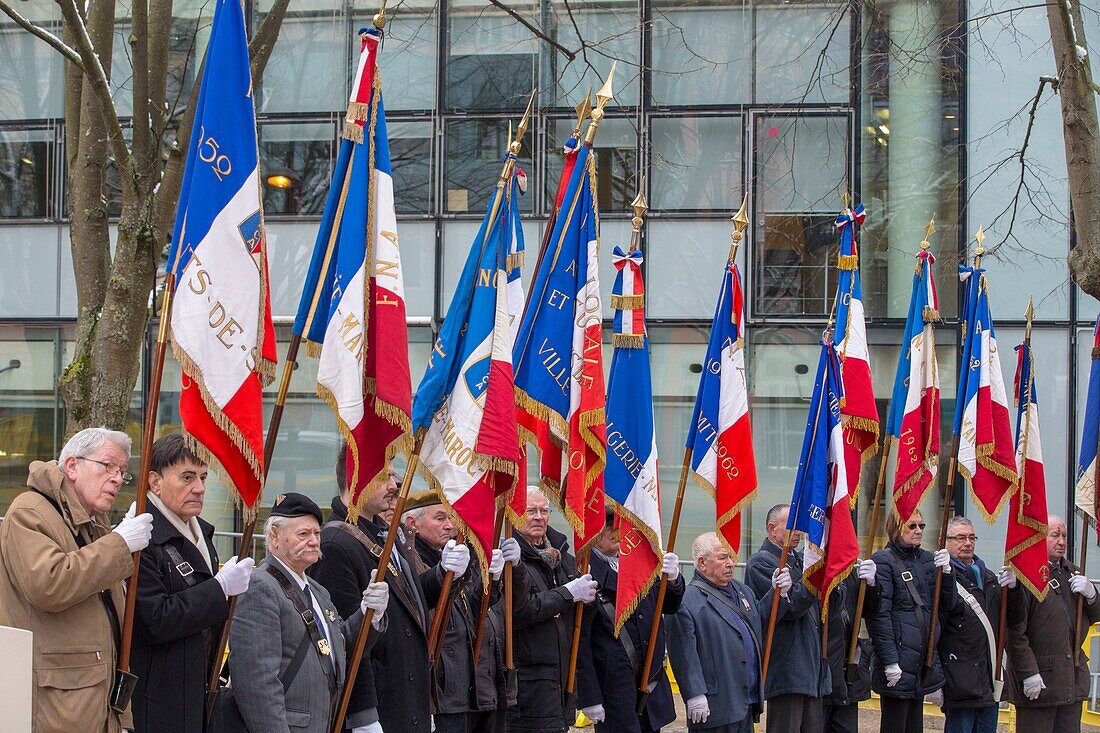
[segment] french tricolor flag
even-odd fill
[[[1079,456],[1075,494],[1075,505],[1089,517],[1095,520],[1098,515],[1097,498],[1097,464],[1098,442],[1100,438],[1100,317],[1098,317],[1094,330],[1094,340],[1091,355],[1091,362]],[[1098,540],[1100,540],[1100,524],[1098,524]]]
[[[660,574],[662,556],[657,447],[654,425],[649,348],[644,319],[644,287],[641,270],[644,255],[638,250],[625,251],[615,246],[613,261],[618,270],[611,300],[617,309],[613,336],[614,352],[610,369],[607,400],[607,463],[605,471],[605,486],[608,499],[613,502],[621,540],[616,598],[615,630],[617,635]]]
[[[206,462],[223,468],[230,490],[251,510],[260,496],[264,477],[262,387],[273,377],[276,355],[268,289],[266,245],[258,168],[256,128],[245,24],[240,3],[220,0],[216,6],[168,261],[176,280],[170,326],[174,352],[184,371],[179,408],[188,443]]]
[[[958,463],[960,471],[969,482],[978,508],[988,523],[993,522],[1018,481],[1009,415],[1008,399],[1001,370],[994,327],[988,301],[988,283],[982,270],[961,265],[960,274],[967,283],[968,300],[964,305],[966,324],[961,363],[963,367],[959,385],[958,402],[962,407],[958,422],[959,448]]]
[[[1016,348],[1018,356],[1017,370],[1014,382],[1018,413],[1016,432],[1016,464],[1020,479],[1017,489],[1012,492],[1005,546],[1005,560],[1028,590],[1040,600],[1046,597],[1049,569],[1046,543],[1047,525],[1047,501],[1039,422],[1039,417],[1033,356],[1029,339]]]
[[[361,53],[344,132],[309,271],[293,330],[305,339],[308,353],[318,357],[317,393],[336,413],[338,429],[348,445],[349,520],[355,522],[363,495],[388,478],[390,459],[410,445],[411,385],[402,270],[398,241],[389,150],[377,57],[381,35],[375,30],[362,30]]]
[[[488,584],[488,563],[494,543],[493,524],[496,497],[515,489],[518,463],[521,459],[515,413],[513,373],[511,359],[512,338],[508,286],[508,261],[519,216],[517,183],[513,175],[505,186],[498,188],[475,238],[413,404],[413,429],[425,432],[420,457],[422,472],[440,494],[453,519],[463,530],[481,564],[483,581]],[[515,155],[507,154],[514,166]]]
[[[532,298],[523,318],[514,350],[516,400],[523,439],[536,444],[541,454],[541,485],[560,502],[575,534],[575,551],[582,552],[605,526],[603,478],[606,451],[604,375],[602,365],[602,308],[598,272],[599,219],[593,193],[596,189],[595,159],[589,145],[578,146],[571,174],[552,232],[546,253],[534,277]]]
[[[857,237],[857,229],[865,222],[866,214],[864,204],[858,204],[854,210],[847,209],[836,217],[835,224],[841,235],[838,260],[839,270],[836,303],[836,326],[833,343],[840,360],[845,398],[840,408],[846,435],[848,493],[854,501],[858,493],[860,475],[863,464],[877,453],[880,428],[871,375],[864,306],[862,300]]]
[[[934,484],[938,469],[940,432],[940,389],[936,351],[934,324],[939,318],[938,301],[932,271],[935,258],[927,248],[917,254],[917,265],[886,427],[887,431],[898,442],[897,463],[893,492],[894,510],[904,523],[916,510],[926,490]]]
[[[715,498],[717,533],[733,556],[740,552],[742,533],[740,512],[756,497],[757,481],[745,370],[744,338],[745,334],[744,301],[740,274],[732,252],[724,272],[713,320],[704,365],[690,422],[686,447],[692,450],[691,477]]]

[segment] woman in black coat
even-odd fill
[[[881,696],[881,733],[917,733],[923,730],[923,697],[943,687],[944,678],[937,655],[933,655],[933,668],[924,668],[930,629],[930,617],[937,566],[950,574],[950,558],[945,548],[932,553],[920,547],[925,525],[921,513],[917,512],[903,524],[893,513],[887,521],[888,546],[871,557],[877,565],[876,584],[881,592],[878,611],[867,620],[874,648],[874,662],[872,666],[872,689]],[[955,583],[945,582],[941,584],[940,608],[947,610],[955,604]]]

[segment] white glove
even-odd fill
[[[876,581],[877,565],[872,559],[865,560],[857,560],[857,571],[859,579],[865,581],[870,588],[875,586]]]
[[[942,706],[944,701],[943,691],[941,687],[925,696],[926,700],[937,706]]]
[[[1046,686],[1040,674],[1036,674],[1025,678],[1022,682],[1024,695],[1030,700],[1035,700],[1039,697],[1041,692]]]
[[[445,571],[449,571],[460,577],[464,574],[468,566],[470,558],[470,550],[465,544],[459,545],[454,539],[450,539],[442,550],[440,565]]]
[[[131,506],[121,522],[114,528],[113,532],[117,533],[124,539],[131,553],[144,549],[151,540],[153,517],[147,512],[135,517],[136,507],[136,501]]]
[[[886,666],[884,671],[887,681],[887,687],[893,687],[902,679],[902,671],[898,663],[894,663]]]
[[[705,723],[710,714],[709,704],[706,695],[700,695],[686,700],[687,715],[691,723]]]
[[[356,727],[352,729],[352,733],[384,733],[380,723],[377,721],[368,725]]]
[[[224,594],[231,597],[241,594],[247,590],[249,583],[249,579],[255,564],[253,558],[249,557],[239,561],[237,556],[232,556],[221,568],[214,577],[221,586]]]
[[[1092,582],[1085,575],[1077,574],[1071,577],[1069,581],[1070,588],[1072,592],[1082,595],[1086,600],[1091,602],[1097,595],[1096,589]]]
[[[509,537],[500,543],[500,549],[505,561],[515,566],[520,561],[521,553],[519,545],[515,538]]]
[[[792,584],[789,568],[785,567],[781,569],[777,568],[773,573],[772,583],[774,588],[778,589],[782,597],[787,597]]]
[[[372,619],[372,626],[378,627],[387,609],[389,598],[389,585],[384,582],[373,582],[374,574],[372,571],[372,580],[363,592],[360,610],[365,616],[369,608],[375,612]]]
[[[934,567],[941,568],[945,574],[950,574],[952,570],[950,563],[950,555],[946,549],[939,549],[934,554]]]
[[[595,598],[597,588],[597,584],[592,578],[590,574],[586,574],[568,582],[564,586],[575,602],[591,603]]]
[[[677,555],[671,552],[664,554],[662,562],[662,572],[668,575],[669,581],[676,581],[680,574],[679,563],[679,559]]]
[[[588,719],[595,723],[600,722],[605,722],[606,718],[606,713],[603,704],[598,704],[598,705],[582,708],[581,711]]]
[[[1007,566],[1002,566],[1002,567],[997,576],[998,582],[1001,587],[1012,589],[1016,588],[1018,584],[1018,579],[1014,571]]]
[[[489,573],[493,581],[499,580],[503,572],[505,562],[502,551],[499,549],[493,549],[491,555],[491,559],[489,563]]]

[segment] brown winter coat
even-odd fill
[[[1070,591],[1069,580],[1075,567],[1064,560],[1051,570],[1046,599],[1041,602],[1026,589],[1022,588],[1009,593],[1008,617],[1009,621],[1007,649],[1008,659],[1005,692],[1006,699],[1021,707],[1047,707],[1079,703],[1087,698],[1089,689],[1088,657],[1082,652],[1074,659],[1091,624],[1100,621],[1100,598],[1096,598],[1092,604],[1084,603],[1084,620],[1079,637],[1075,632],[1077,601],[1078,596]],[[1022,680],[1038,673],[1046,686],[1036,700],[1029,700],[1023,695]]]
[[[31,463],[27,485],[53,498],[62,508],[63,516],[39,493],[29,490],[16,497],[0,527],[0,624],[33,631],[33,733],[118,733],[123,726],[131,727],[129,711],[122,718],[109,710],[108,701],[115,674],[116,650],[113,628],[99,591],[110,588],[118,617],[122,619],[125,596],[122,581],[132,573],[132,557],[122,536],[111,532],[107,515],[89,516],[56,461]],[[79,530],[87,545],[80,549],[73,535]]]

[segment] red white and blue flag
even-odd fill
[[[641,270],[643,256],[640,250],[625,252],[616,245],[612,259],[618,271],[613,289],[612,303],[616,310],[613,338],[614,349],[609,376],[607,402],[607,463],[605,471],[605,486],[608,499],[613,502],[620,539],[615,631],[616,636],[660,574],[662,556],[657,447],[654,423],[649,348],[644,318],[644,286]]]
[[[744,300],[740,274],[731,254],[724,272],[711,329],[704,365],[690,422],[686,447],[692,450],[691,477],[716,500],[716,531],[730,553],[736,557],[741,548],[742,530],[740,512],[755,499],[758,484],[750,421],[748,391],[745,376],[745,333]]]
[[[262,387],[272,379],[277,358],[268,291],[266,244],[261,199],[254,106],[244,19],[240,3],[220,0],[216,5],[168,261],[176,277],[171,329],[174,352],[183,369],[180,412],[189,446],[209,464],[222,467],[230,490],[251,510],[261,495],[264,477]]]
[[[1046,490],[1039,423],[1039,415],[1035,383],[1035,373],[1030,340],[1016,347],[1018,359],[1015,381],[1015,395],[1018,408],[1016,434],[1016,464],[1020,479],[1018,487],[1011,496],[1005,547],[1005,560],[1028,590],[1041,601],[1046,597],[1049,568],[1046,541],[1048,525]]]
[[[827,621],[831,592],[851,571],[859,555],[859,546],[852,520],[845,462],[848,458],[841,408],[845,396],[839,358],[831,343],[825,340],[822,345],[803,446],[791,501],[787,525],[789,530],[802,532],[806,539],[804,585],[820,600],[822,622]]]
[[[966,299],[963,310],[965,326],[957,402],[956,429],[959,439],[958,467],[961,473],[969,482],[978,509],[989,523],[993,522],[1018,481],[1009,415],[1008,400],[1000,364],[994,326],[988,302],[988,284],[983,270],[960,265],[960,276],[966,283]]]
[[[877,453],[880,428],[872,381],[864,308],[862,300],[857,237],[857,229],[864,223],[866,216],[864,204],[859,204],[852,210],[847,209],[837,216],[835,224],[840,233],[838,286],[836,301],[836,326],[833,343],[840,360],[845,397],[841,405],[841,413],[844,425],[848,492],[854,505],[858,493],[861,470],[864,463]]]
[[[508,262],[519,217],[518,185],[513,175],[497,188],[472,246],[413,402],[413,430],[424,434],[420,458],[422,470],[432,487],[439,492],[452,518],[463,530],[482,565],[482,579],[488,584],[488,562],[494,545],[493,524],[497,497],[515,488],[520,452],[515,410],[508,280]]]
[[[317,393],[335,412],[338,428],[348,445],[347,476],[350,493],[349,520],[356,521],[362,498],[388,477],[392,457],[410,446],[411,385],[402,270],[398,242],[388,139],[377,59],[381,35],[373,29],[360,31],[362,42],[352,97],[327,201],[293,330],[305,340],[309,354],[318,356]]]
[[[902,523],[908,520],[916,510],[926,491],[936,482],[939,457],[941,396],[936,351],[934,323],[939,320],[938,300],[931,268],[936,259],[928,249],[918,252],[912,292],[886,426],[887,433],[898,442],[897,461],[893,492],[894,510]]]
[[[561,208],[555,220],[547,251],[532,282],[533,296],[522,320],[514,351],[516,398],[522,439],[536,444],[540,452],[541,485],[563,506],[565,515],[575,531],[575,548],[578,553],[590,544],[605,525],[603,477],[606,453],[604,374],[602,366],[602,309],[598,273],[599,221],[595,198],[596,184],[595,158],[589,145],[579,147]]]
[[[1091,354],[1091,362],[1078,464],[1075,494],[1075,506],[1093,520],[1098,516],[1097,497],[1097,464],[1098,442],[1100,438],[1100,317],[1098,317],[1094,330],[1094,339]],[[1097,525],[1098,539],[1100,541],[1100,524]]]

